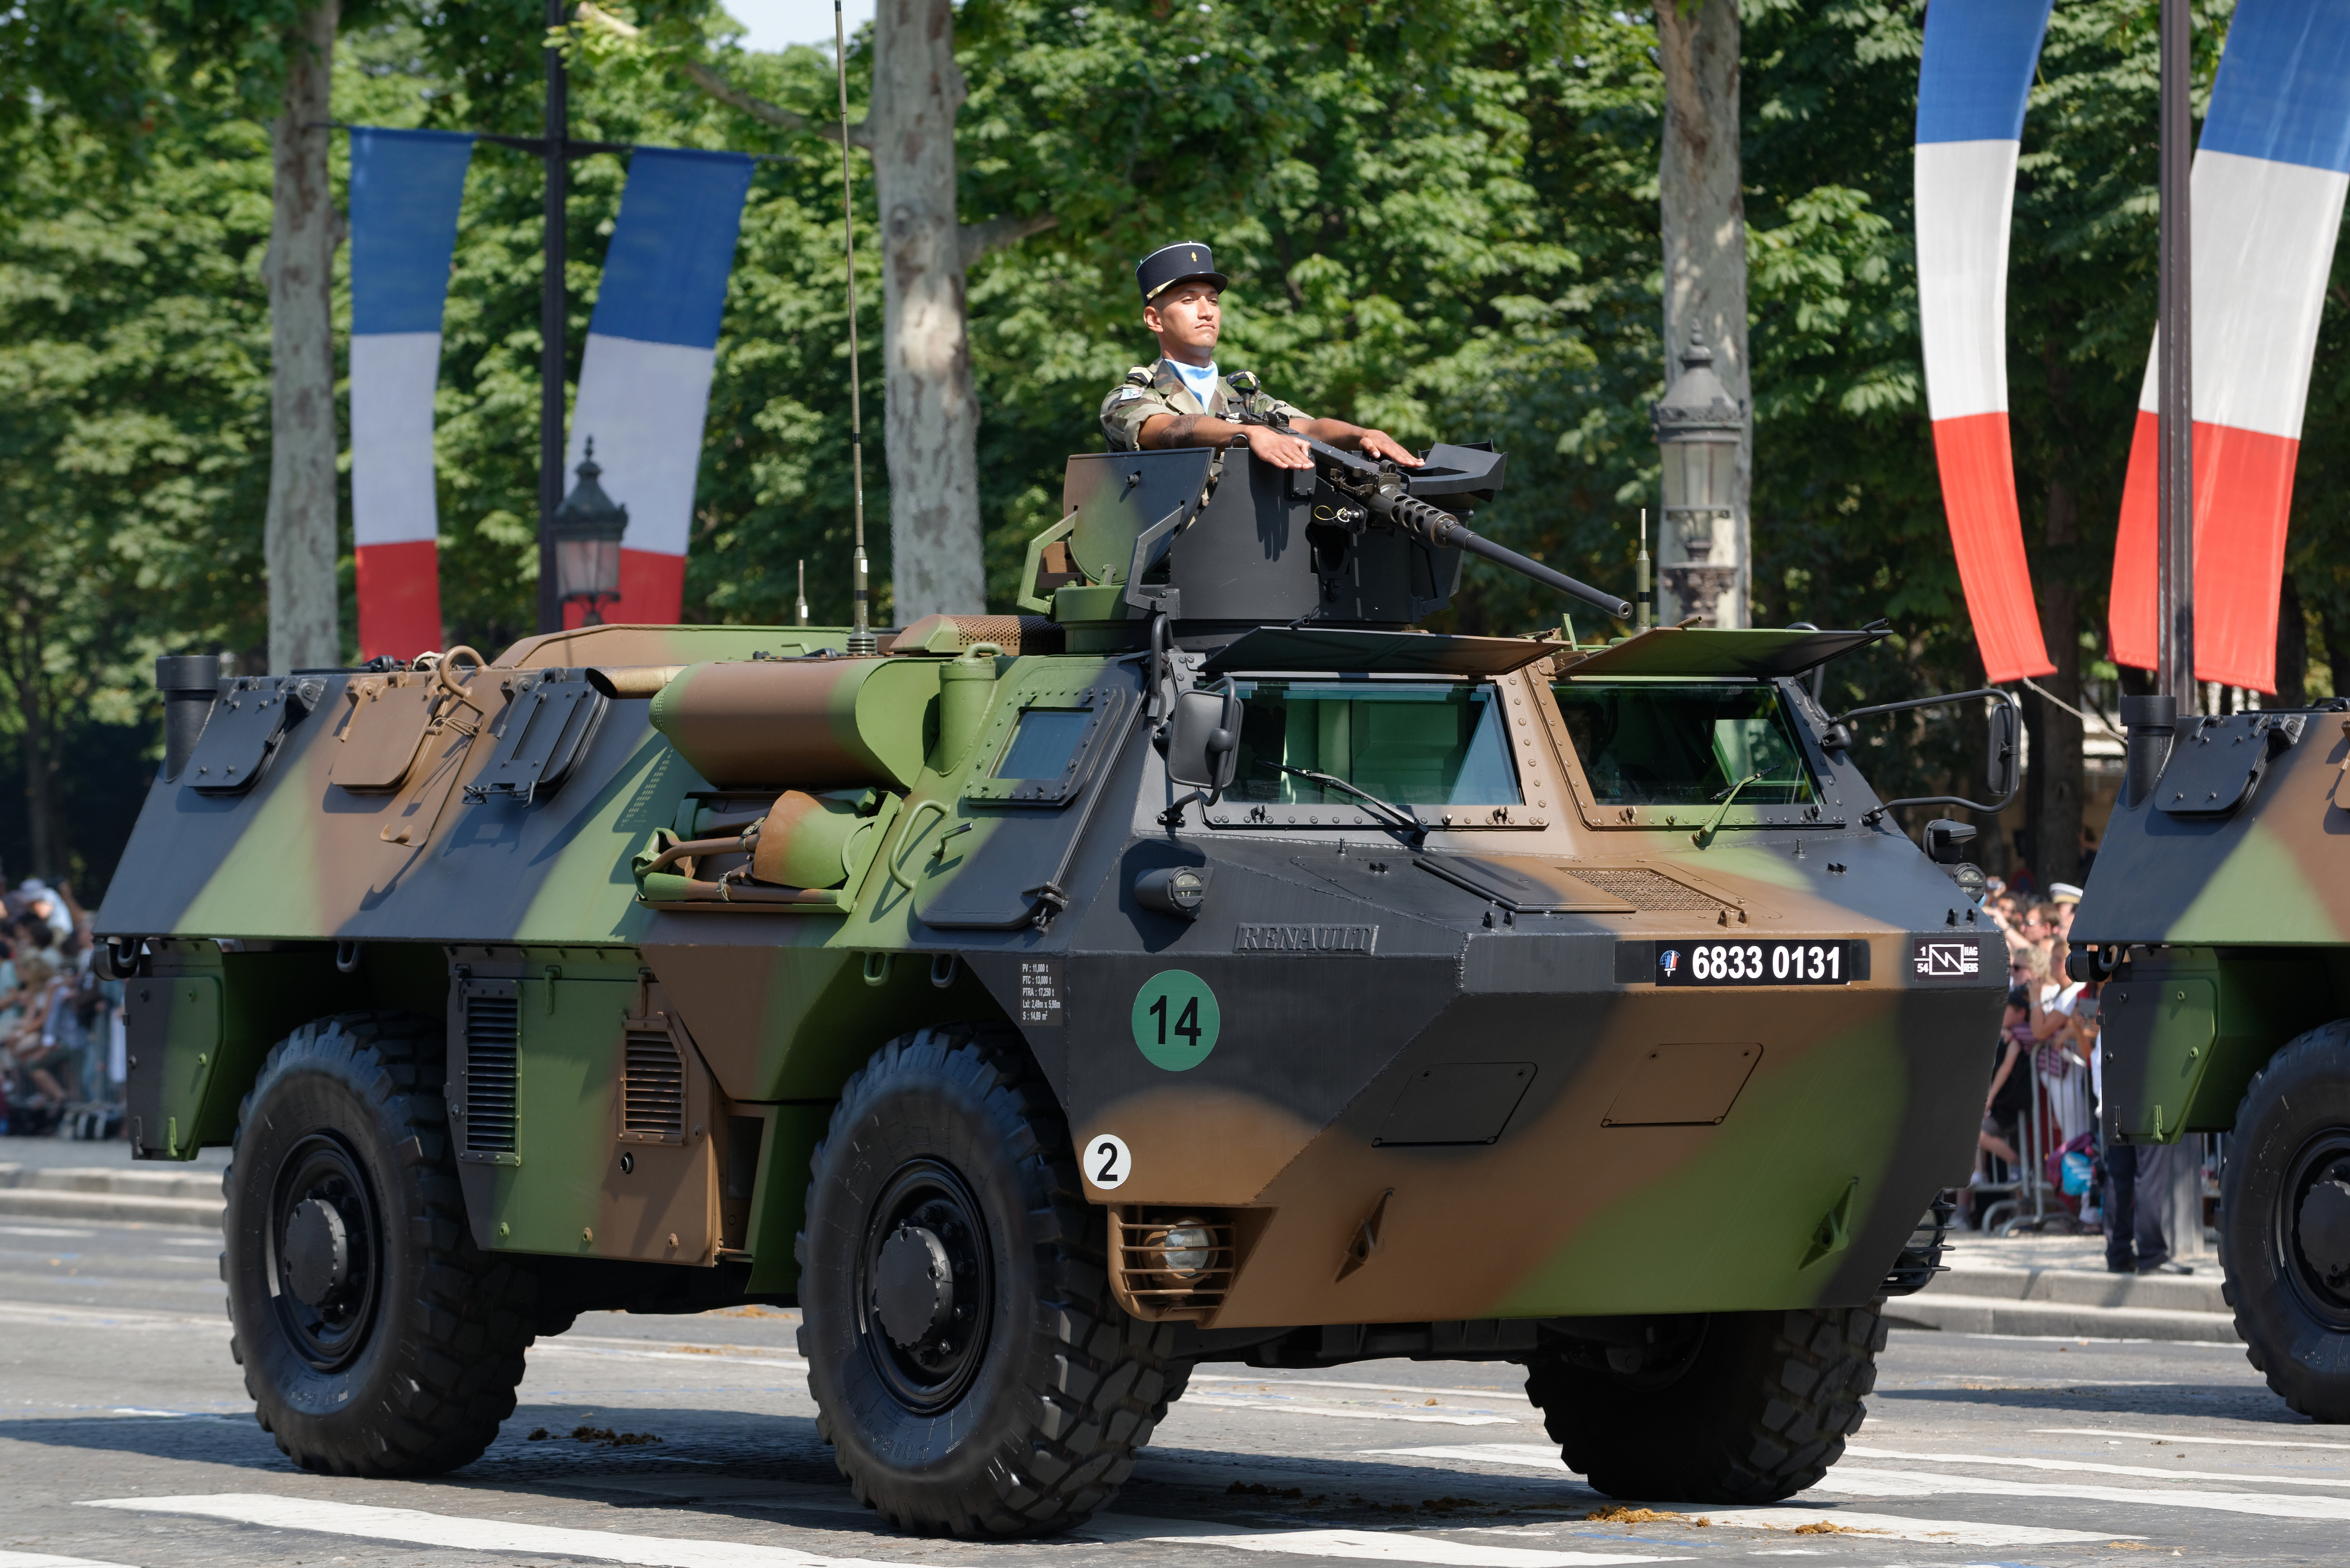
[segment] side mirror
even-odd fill
[[[1989,743],[1988,790],[1994,798],[2011,797],[2020,786],[2020,761],[2019,709],[2012,700],[1995,702],[1989,714]]]
[[[1242,708],[1237,691],[1228,685],[1222,691],[1193,690],[1179,694],[1164,732],[1164,752],[1169,777],[1177,785],[1207,793],[1211,804],[1232,784],[1236,769]]]

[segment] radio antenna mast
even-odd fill
[[[841,0],[834,0],[836,28],[836,59],[843,165],[844,245],[846,262],[853,457],[853,622],[846,650],[854,657],[876,653],[878,645],[868,622],[868,565],[865,545],[865,523],[862,476],[861,404],[858,369],[848,108],[846,86],[845,29]]]

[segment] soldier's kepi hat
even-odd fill
[[[1191,240],[1164,246],[1145,256],[1137,265],[1136,275],[1145,305],[1176,284],[1194,280],[1211,281],[1220,291],[1229,286],[1229,279],[1215,269],[1211,250],[1207,244]]]

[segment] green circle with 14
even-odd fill
[[[1135,1041],[1148,1061],[1169,1071],[1187,1070],[1204,1061],[1217,1042],[1220,1027],[1220,1011],[1211,989],[1197,976],[1184,970],[1170,970],[1154,976],[1139,989],[1130,1016]]]

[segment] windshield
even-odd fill
[[[1816,801],[1815,787],[1776,691],[1766,684],[1564,682],[1553,687],[1565,725],[1597,805],[1717,805],[1742,780],[1758,774],[1735,797],[1741,805],[1800,805]]]
[[[1504,722],[1489,685],[1312,681],[1238,681],[1243,713],[1233,794],[1246,801],[1311,805],[1350,804],[1347,793],[1280,771],[1283,765],[1329,774],[1390,803],[1433,805],[1518,804],[1522,798],[1509,755]]]

